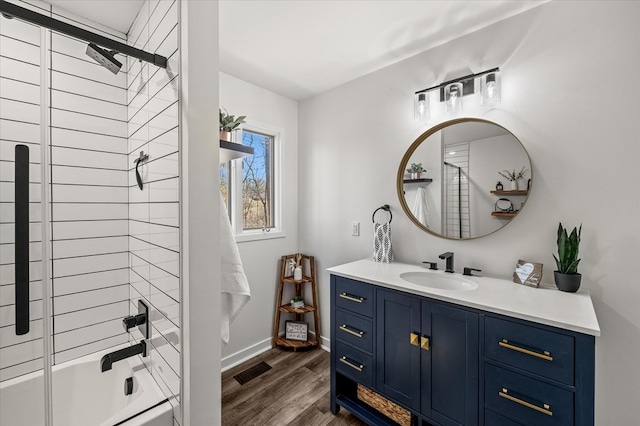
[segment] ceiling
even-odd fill
[[[420,0],[220,0],[219,5],[219,58],[221,71],[293,99],[302,100],[394,63],[542,4],[549,0],[458,0],[454,1]],[[124,33],[128,31],[144,0],[48,0],[48,2]]]

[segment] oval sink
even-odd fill
[[[409,272],[401,273],[399,277],[408,282],[413,284],[420,285],[437,289],[448,290],[467,291],[476,289],[479,286],[474,282],[463,279],[459,277],[439,274],[435,273],[415,271],[417,272]]]

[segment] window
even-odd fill
[[[220,165],[220,187],[237,241],[246,241],[284,236],[281,220],[281,211],[280,196],[281,192],[280,177],[280,152],[282,141],[282,130],[271,126],[259,125],[248,120],[242,132],[242,145],[254,147],[254,155],[243,157]]]

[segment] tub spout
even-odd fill
[[[138,344],[127,347],[120,350],[109,353],[103,356],[100,362],[101,372],[111,370],[113,363],[136,355],[140,354],[144,357],[148,356],[147,355],[147,346],[145,340],[141,340]]]

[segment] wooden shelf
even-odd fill
[[[306,305],[302,308],[294,308],[289,304],[285,304],[280,306],[279,310],[281,311],[279,312],[286,312],[296,314],[302,314],[310,312],[314,312],[316,309],[315,307],[310,305]]]
[[[275,345],[286,348],[293,349],[294,351],[303,349],[307,349],[319,347],[317,340],[315,338],[309,337],[309,341],[298,341],[286,339],[283,337],[277,337],[273,340],[275,341]]]
[[[491,194],[500,195],[527,195],[529,191],[527,190],[505,190],[499,191],[495,190],[491,190],[490,192]]]
[[[511,218],[517,215],[517,212],[512,213],[502,212],[492,212],[491,215],[496,217],[505,218]]]
[[[407,184],[414,183],[429,183],[433,181],[433,179],[427,178],[423,178],[419,179],[405,179],[404,178],[403,183]]]
[[[304,277],[300,280],[296,280],[292,278],[294,277],[286,277],[282,279],[283,282],[293,284],[301,284],[311,282],[313,281],[311,277],[303,276]]]
[[[275,308],[274,328],[272,338],[272,347],[278,346],[287,349],[298,350],[312,348],[320,348],[319,336],[321,335],[318,303],[319,301],[315,268],[315,257],[302,254],[291,254],[280,257],[280,276],[278,282],[277,298]],[[290,340],[281,335],[280,325],[283,320],[282,315],[297,322],[307,322],[307,341]],[[300,308],[293,308],[290,303],[283,303],[284,286],[288,284],[294,284],[293,291],[293,296],[302,297],[306,304]],[[288,271],[291,260],[297,261],[302,270],[302,276],[301,280],[295,280],[292,275],[288,275]],[[306,287],[311,291],[305,301],[304,295]],[[305,286],[308,282],[310,286]]]
[[[254,155],[254,148],[239,143],[235,143],[222,140],[220,140],[220,151],[219,160],[221,163],[240,158],[250,155]]]

